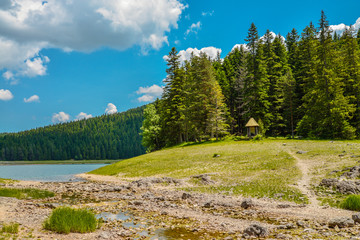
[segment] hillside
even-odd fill
[[[239,141],[226,141],[174,147],[136,157],[112,164],[90,172],[93,174],[118,176],[122,178],[169,177],[185,180],[187,190],[214,193],[218,193],[256,197],[268,197],[281,200],[286,200],[301,203],[311,203],[320,197],[327,204],[332,198],[313,195],[314,187],[324,178],[334,177],[331,172],[356,165],[360,157],[360,141],[323,141],[289,140]]]
[[[141,144],[140,128],[143,120],[143,111],[144,107],[139,107],[125,112],[109,115],[104,115],[84,120],[54,125],[16,133],[0,135],[0,161],[31,160],[64,160],[73,159],[77,160],[88,159],[122,159],[137,156],[145,153],[145,149]]]

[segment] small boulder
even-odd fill
[[[339,228],[350,227],[354,226],[354,220],[350,218],[346,217],[339,217],[341,218],[336,218],[329,221],[328,226],[329,224],[329,227],[335,228],[337,225]]]
[[[183,193],[181,198],[184,200],[188,199],[192,197],[191,194],[185,192]]]
[[[360,213],[358,213],[353,215],[352,214],[352,219],[353,219],[355,223],[360,223]]]
[[[258,224],[253,224],[251,225],[245,229],[243,234],[245,238],[246,237],[264,237],[268,236],[269,232],[269,230],[265,227]]]
[[[203,205],[206,209],[207,208],[213,207],[213,206],[212,202],[207,202]]]
[[[254,202],[250,199],[246,199],[242,201],[241,206],[242,208],[247,209],[255,206]]]
[[[300,151],[302,150],[295,152],[298,154],[305,154],[309,151]]]

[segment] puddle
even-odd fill
[[[101,213],[96,215],[97,219],[101,218],[108,221],[121,220],[121,225],[126,228],[138,229],[137,235],[140,237],[144,236],[152,240],[168,240],[185,239],[196,240],[201,238],[205,236],[209,238],[213,238],[217,239],[222,236],[216,233],[209,233],[203,230],[201,231],[193,230],[182,227],[170,228],[159,228],[151,232],[151,233],[143,229],[150,225],[141,223],[139,223],[133,219],[134,216],[128,213],[124,212],[120,212],[116,214],[107,212]],[[139,239],[138,237],[134,239]]]
[[[117,214],[106,212],[102,212],[104,213],[97,214],[96,216],[99,220],[99,218],[103,218],[105,220],[120,220],[125,221],[131,218],[132,216],[128,214],[121,212],[120,212]]]

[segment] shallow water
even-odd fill
[[[107,164],[45,164],[43,165],[0,165],[0,178],[19,180],[39,181],[46,182],[60,182],[75,181],[80,179],[75,179],[74,175],[88,172],[101,167],[105,166]]]

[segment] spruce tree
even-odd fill
[[[269,81],[267,73],[267,68],[264,53],[264,45],[261,39],[259,39],[257,30],[254,24],[252,23],[250,28],[246,39],[247,43],[247,47],[249,50],[249,54],[247,54],[246,67],[247,76],[244,85],[244,101],[249,103],[245,106],[247,107],[244,117],[248,119],[252,117],[256,119],[261,119],[264,123],[264,131],[267,130],[271,122],[272,115],[269,111],[270,107],[269,96]]]
[[[345,30],[338,44],[339,45],[337,55],[339,56],[337,60],[339,74],[344,84],[344,94],[349,100],[349,102],[355,106],[355,111],[351,120],[350,121],[351,125],[357,129],[357,135],[360,135],[360,48],[355,37],[355,32],[352,27]]]
[[[185,101],[184,86],[185,82],[184,69],[180,67],[180,63],[178,53],[175,47],[173,47],[167,58],[167,63],[168,69],[166,70],[167,74],[167,78],[165,80],[166,85],[164,88],[161,105],[162,110],[161,112],[162,126],[166,141],[169,144],[179,143],[183,142],[184,134],[184,121]]]

